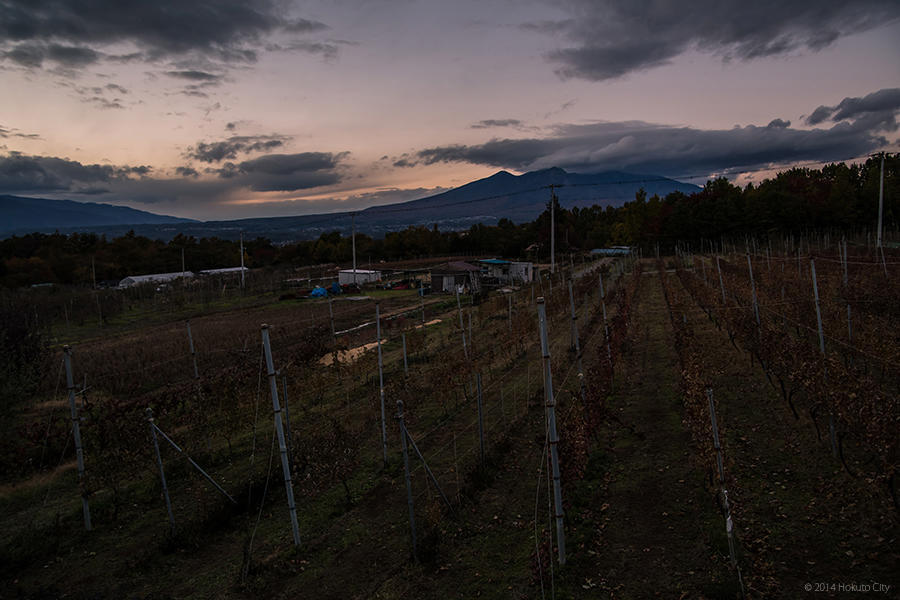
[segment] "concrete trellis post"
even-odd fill
[[[547,410],[548,428],[547,426],[554,493],[559,565],[564,565],[566,561],[564,518],[561,489],[558,449],[559,441],[556,424],[555,407],[556,403],[553,391],[550,349],[548,340],[546,311],[544,299],[538,298],[537,303],[539,320],[545,394],[545,403]]]
[[[726,522],[726,532],[729,548],[730,562],[737,572],[742,598],[744,594],[744,589],[741,570],[737,560],[736,547],[734,536],[734,530],[727,490],[725,486],[724,472],[723,453],[719,438],[717,422],[713,397],[713,391],[710,387],[706,389],[709,404],[711,425],[717,461],[717,467],[720,483],[723,504]]]
[[[168,489],[160,450],[153,416],[152,408],[147,407],[146,411],[147,419],[149,424],[156,457],[161,479],[161,483],[170,525],[170,533],[174,536],[175,530],[175,522]]]
[[[605,342],[607,353],[607,358],[610,365],[611,377],[612,379],[612,362],[610,344],[610,337],[609,332],[605,299],[605,292],[603,284],[602,271],[599,275],[599,283],[604,331]]]
[[[403,411],[403,400],[397,399],[397,419],[399,424],[401,441],[401,446],[404,465],[404,471],[407,496],[408,508],[411,531],[412,552],[414,561],[418,563],[417,548],[417,541],[415,519],[414,502],[413,498],[407,441],[407,434],[404,422]]]
[[[83,515],[85,528],[88,532],[92,530],[91,517],[87,491],[84,487],[85,471],[83,450],[80,432],[80,421],[75,399],[75,389],[72,371],[71,358],[71,347],[65,344],[64,349],[64,359],[66,374],[66,380],[76,454],[78,474],[79,482],[82,488],[81,493],[82,499]]]
[[[409,376],[408,369],[407,348],[405,331],[401,334],[402,340],[403,360],[404,372],[404,376],[407,377]]]
[[[206,416],[204,410],[204,401],[199,378],[199,374],[195,349],[190,322],[188,319],[186,324],[189,342],[189,347],[193,365],[193,377],[200,406],[199,408],[204,417],[204,423],[206,423]],[[209,430],[208,423],[203,427],[207,450],[211,450],[211,442],[209,436]]]
[[[425,317],[424,289],[424,286],[420,285],[419,291],[420,297],[421,317],[423,326],[426,322]]]
[[[270,344],[268,325],[263,324],[261,328],[267,371],[273,407],[275,425],[281,459],[286,493],[290,515],[294,545],[299,547],[300,543],[299,529],[296,511],[296,507],[292,485],[290,462],[288,457],[281,415],[282,410],[279,403],[277,382]]]
[[[196,356],[194,342],[193,344],[192,332],[191,327],[189,319],[186,323],[187,330],[189,342],[189,347],[192,360],[193,364],[193,376],[195,381],[199,380],[199,374]]]
[[[468,360],[469,356],[467,344],[466,339],[465,328],[463,319],[463,315],[461,307],[461,302],[459,294],[459,289],[460,288],[456,287],[456,296],[458,308],[459,322],[462,338],[462,342],[464,353],[466,360]]]
[[[755,318],[757,325],[758,334],[761,338],[761,325],[758,306],[758,303],[753,274],[751,258],[749,253],[747,253],[747,258],[751,287],[752,299]]]
[[[282,376],[282,384],[286,425],[286,442],[287,446],[289,463],[292,471],[293,464],[292,441],[292,432],[290,416],[288,392],[287,387],[287,376]]]
[[[329,309],[330,323],[332,336],[333,344],[336,348],[336,333],[334,317],[333,306],[333,300],[329,297],[328,303]]]
[[[843,251],[842,255],[843,259],[843,281],[845,293],[847,293],[849,289],[848,278],[848,255],[846,238],[843,241]],[[851,308],[849,300],[849,293],[846,305],[848,333],[848,343],[852,345],[852,327]],[[851,365],[852,363],[852,354],[851,356]]]
[[[573,282],[571,278],[569,280],[569,290],[571,313],[572,333],[574,344],[574,349],[576,354],[579,383],[581,399],[583,404],[586,402],[586,392],[585,387],[584,374],[577,322],[574,299]]]
[[[826,381],[828,376],[827,367],[827,361],[821,312],[814,259],[810,258],[811,270],[811,275],[813,286],[819,340],[823,363],[823,370]],[[829,402],[829,434],[832,450],[834,457],[838,455],[834,417],[833,411]]]
[[[709,405],[712,432],[713,434],[714,448],[716,452],[718,472],[720,483],[724,486],[724,473],[723,454],[719,438],[716,414],[712,388],[708,388],[706,389]]]
[[[387,466],[387,442],[385,412],[385,395],[383,375],[383,362],[381,340],[380,317],[380,302],[376,301],[376,337],[379,377],[379,387],[382,437],[383,459],[384,466]]]
[[[485,468],[485,449],[484,438],[483,415],[482,379],[480,371],[476,375],[477,391],[478,429],[481,467]]]
[[[726,297],[720,263],[720,256],[716,256],[716,261],[718,276],[719,279],[723,306],[726,304]]]

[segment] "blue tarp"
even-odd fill
[[[319,286],[317,286],[311,291],[310,296],[313,297],[327,297],[328,295],[326,289]]]
[[[333,282],[328,291],[330,293],[335,295],[337,294],[341,294],[342,292],[341,288],[338,282]]]

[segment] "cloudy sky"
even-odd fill
[[[554,166],[581,173],[615,170],[670,176],[702,184],[709,175],[726,174],[739,182],[762,178],[771,167],[857,158],[881,149],[900,150],[900,3],[895,0],[697,0],[687,4],[660,0],[425,0],[153,0],[0,0],[0,194],[110,202],[177,216],[212,219],[332,212],[425,196],[505,169],[514,173]]]

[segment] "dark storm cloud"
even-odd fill
[[[305,19],[297,19],[293,21],[285,23],[282,27],[287,31],[293,33],[311,33],[323,31],[329,29],[329,27],[323,23]]]
[[[832,107],[821,105],[805,120],[808,125],[815,125],[828,121],[838,122],[851,119],[855,123],[862,123],[870,127],[880,127],[887,130],[894,131],[898,128],[896,120],[897,113],[900,109],[900,88],[887,88],[869,94],[863,97],[846,97],[837,105]]]
[[[24,67],[33,68],[41,67],[45,61],[53,61],[57,66],[67,69],[79,69],[99,61],[102,55],[89,47],[81,46],[71,46],[56,44],[30,43],[24,43],[13,47],[9,50],[0,54],[4,57]]]
[[[48,191],[53,190],[76,190],[82,187],[89,187],[98,183],[108,183],[129,178],[135,175],[141,177],[148,175],[151,169],[146,166],[120,166],[93,164],[84,164],[64,158],[26,155],[18,152],[12,152],[5,156],[0,156],[0,192]]]
[[[747,60],[799,51],[818,51],[844,36],[877,27],[900,17],[900,4],[893,0],[861,0],[851,3],[841,0],[819,0],[815,2],[786,2],[779,0],[748,2],[744,0],[702,0],[690,3],[690,9],[677,2],[634,2],[630,0],[571,0],[561,6],[572,18],[523,24],[521,28],[561,38],[564,46],[549,53],[546,58],[558,64],[557,73],[564,78],[579,78],[596,81],[611,79],[667,63],[689,49],[714,54],[725,60]]]
[[[202,71],[194,70],[184,70],[182,71],[169,71],[165,73],[170,77],[196,82],[219,82],[222,76]]]
[[[101,86],[80,86],[70,82],[63,81],[58,84],[70,88],[79,99],[86,104],[90,104],[100,109],[123,109],[125,107],[121,99],[118,95],[126,95],[130,92],[125,88],[117,84],[112,83]]]
[[[63,66],[71,68],[80,68],[97,62],[100,58],[100,54],[90,48],[82,46],[65,46],[57,44],[52,44],[47,47],[47,57]]]
[[[34,140],[42,140],[41,136],[37,134],[32,134],[24,133],[14,128],[8,128],[0,125],[0,139],[15,138]]]
[[[469,126],[474,129],[481,129],[499,127],[519,127],[523,126],[523,121],[516,119],[485,119]]]
[[[747,168],[801,161],[825,161],[847,159],[865,154],[887,143],[875,130],[849,123],[839,123],[829,129],[799,130],[790,128],[786,121],[776,120],[764,127],[756,126],[735,127],[729,130],[705,130],[688,127],[675,127],[638,121],[557,126],[547,138],[495,139],[481,145],[448,145],[421,150],[416,155],[420,163],[462,162],[524,171],[555,166],[583,172],[626,170],[672,176],[702,175],[734,168]]]
[[[108,198],[123,202],[143,204],[178,204],[192,208],[215,205],[228,197],[250,190],[262,192],[303,190],[334,184],[342,180],[342,163],[349,153],[311,152],[285,155],[273,154],[235,164],[227,163],[219,170],[208,169],[207,173],[220,175],[214,178],[202,178],[196,169],[186,165],[175,168],[176,178],[154,176],[151,167],[87,164],[59,157],[26,155],[16,152],[0,155],[0,193],[39,194],[51,197],[65,197],[72,194],[107,194]]]
[[[253,63],[265,38],[279,32],[290,34],[310,34],[328,29],[324,23],[293,17],[286,12],[284,3],[277,0],[96,0],[48,0],[44,2],[29,0],[0,0],[0,45],[6,58],[24,66],[37,68],[48,58],[75,69],[99,60],[102,49],[117,44],[131,44],[139,51],[109,56],[110,60],[129,61],[135,60],[156,61],[181,56],[194,55],[226,63]]]
[[[305,152],[294,154],[271,154],[262,156],[236,164],[227,162],[217,172],[221,178],[232,179],[240,185],[248,187],[255,191],[290,191],[330,185],[341,181],[342,177],[338,170],[341,162],[347,157],[348,153]]]
[[[209,163],[220,162],[227,159],[235,159],[238,154],[247,154],[259,151],[270,151],[276,148],[282,147],[284,143],[292,139],[288,136],[272,135],[262,136],[233,136],[223,141],[213,142],[199,142],[196,146],[189,149],[185,156],[202,162]]]
[[[199,176],[199,172],[195,169],[191,167],[185,166],[180,166],[175,169],[177,175],[184,177],[193,177],[195,178]]]
[[[118,98],[108,99],[101,96],[92,96],[84,98],[83,101],[101,109],[123,109],[125,108]]]

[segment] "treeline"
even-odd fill
[[[677,241],[742,237],[747,234],[777,235],[827,230],[856,231],[875,229],[881,160],[873,158],[861,165],[831,164],[820,169],[794,168],[756,185],[737,187],[724,178],[709,181],[701,191],[688,195],[678,192],[649,198],[643,192],[621,207],[556,209],[556,251],[562,253],[614,245],[639,245],[649,250],[658,244],[665,252]],[[240,243],[216,238],[196,238],[179,235],[168,243],[130,234],[113,239],[93,234],[31,234],[0,241],[0,286],[17,287],[39,283],[86,284],[120,280],[128,275],[180,271],[184,257],[184,268],[191,271],[240,265]],[[363,234],[356,235],[357,264],[430,256],[470,254],[488,254],[512,258],[548,259],[550,246],[550,215],[549,208],[533,222],[517,225],[504,218],[495,226],[475,225],[465,231],[439,231],[437,227],[413,227],[375,239]],[[352,262],[352,240],[333,231],[313,240],[277,246],[264,238],[244,241],[245,264],[250,267],[289,266]],[[896,230],[900,213],[898,174],[900,153],[887,156],[884,177],[884,228]]]

